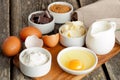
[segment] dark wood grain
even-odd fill
[[[110,76],[111,80],[120,80],[120,53],[111,59],[105,64],[107,68],[109,76]]]
[[[88,75],[81,80],[107,80],[103,70],[101,66],[100,68],[99,68],[92,72]]]
[[[79,0],[81,4],[81,7],[92,3],[97,1],[99,0]]]
[[[9,36],[10,35],[9,30],[9,0],[0,0],[0,44],[1,46],[5,38]],[[10,58],[4,56],[1,50],[1,47],[0,50],[0,80],[10,80]]]

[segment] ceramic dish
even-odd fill
[[[33,48],[29,48],[22,51],[19,56],[20,65],[20,69],[23,74],[30,77],[40,77],[46,75],[50,70],[51,66],[51,62],[52,58],[50,52],[47,50],[43,48],[37,47],[31,47]],[[37,54],[33,54],[33,52],[37,52],[35,53],[41,52],[42,54],[43,56],[43,54],[46,55],[47,60],[45,61],[46,60],[42,59],[46,57],[44,56],[39,57],[41,58],[37,57]],[[29,55],[27,54],[31,54],[31,56]],[[23,60],[26,59],[27,58],[27,60]],[[42,64],[39,63],[40,61],[41,63]],[[34,56],[34,60],[33,58]],[[30,62],[29,60],[30,58]],[[43,62],[44,60],[44,64]]]
[[[52,16],[53,14],[53,16],[55,19],[55,23],[60,23],[58,24],[64,23],[68,21],[70,21],[72,12],[73,12],[73,7],[70,3],[64,2],[54,2],[50,4],[49,3],[48,10],[49,11]],[[70,11],[63,13],[58,13],[54,12],[49,8],[52,6],[57,4],[62,5],[66,5],[70,7]],[[59,8],[58,6],[57,8]]]
[[[45,11],[37,11],[32,13],[28,16],[28,22],[29,26],[32,26],[37,28],[43,33],[41,34],[46,34],[54,30],[55,23],[54,20],[55,22],[54,16],[51,22],[43,24],[39,24],[35,23],[30,20],[33,14],[42,13]]]
[[[70,22],[69,21],[70,25],[66,25],[67,23],[63,25],[59,28],[60,39],[60,43],[64,46],[68,47],[77,46],[83,46],[85,42],[85,38],[87,30],[86,29],[82,23],[81,21],[78,21],[74,22]],[[73,25],[74,24],[76,23],[80,25],[77,25],[77,28],[76,25]],[[72,24],[73,26],[71,26]]]
[[[95,53],[92,51],[86,48],[82,47],[68,47],[70,48],[66,48],[59,52],[58,56],[57,57],[57,61],[60,67],[65,71],[71,74],[76,75],[87,74],[94,70],[98,62],[98,59]],[[79,62],[80,60],[80,64]]]

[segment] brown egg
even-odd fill
[[[19,52],[21,48],[21,43],[20,39],[15,36],[11,36],[7,38],[6,38],[2,45],[2,48],[3,54],[9,57],[12,56],[14,56],[19,53]]]
[[[59,40],[59,33],[51,35],[46,35],[42,37],[43,40],[45,45],[47,45],[49,47],[54,47],[58,44]]]
[[[33,35],[35,35],[40,38],[42,35],[41,31],[37,28],[36,27],[28,26],[29,27],[24,27],[20,32],[20,37],[23,41],[27,38],[26,37]]]

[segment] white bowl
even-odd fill
[[[31,21],[30,19],[32,15],[38,13],[42,13],[44,11],[37,11],[32,13],[28,16],[28,25],[31,26],[38,28],[42,33],[42,34],[46,34],[53,31],[54,29],[55,24],[55,20],[53,16],[53,20],[51,22],[44,24],[38,24]]]
[[[34,48],[29,48],[22,51],[19,56],[20,65],[20,69],[23,74],[30,77],[40,77],[45,75],[50,71],[51,65],[51,59],[52,59],[51,55],[49,51],[43,48],[37,47],[32,47]],[[44,64],[40,65],[31,66],[24,63],[26,62],[23,62],[23,57],[22,59],[23,55],[27,52],[25,51],[37,51],[35,50],[42,52],[40,53],[46,54],[48,59]]]
[[[73,37],[70,38],[62,34],[61,31],[63,27],[67,27],[65,26],[61,26],[59,29],[60,39],[60,43],[64,46],[69,47],[76,46],[80,46],[80,47],[84,45],[85,41],[86,31],[85,34],[79,37],[77,37],[71,38]],[[85,28],[85,30],[86,30],[86,29]]]
[[[98,58],[96,55],[93,51],[89,50],[90,49],[84,48],[84,47],[69,47],[69,48],[65,48],[65,49],[63,49],[62,51],[59,52],[58,56],[57,56],[57,61],[59,65],[65,71],[69,73],[74,75],[82,75],[82,74],[87,74],[94,70],[98,62]],[[68,51],[72,51],[72,50],[84,50],[90,53],[91,54],[93,55],[95,61],[94,64],[92,64],[93,65],[86,69],[83,69],[83,70],[73,70],[68,68],[62,64],[62,62],[60,61],[61,56],[64,55],[65,53],[67,54],[66,52],[68,52]],[[86,57],[83,57],[86,58],[89,63],[91,62],[91,59],[89,58],[89,59],[87,59],[89,55],[87,55],[87,58]],[[73,55],[72,56],[66,56],[66,58],[65,59],[71,59],[71,57],[73,57]],[[78,59],[78,55],[76,55]],[[86,63],[87,65],[88,63]],[[78,53],[79,54],[79,53]],[[63,58],[62,58],[63,59]],[[65,60],[64,60],[65,61]],[[67,61],[67,60],[66,60]]]
[[[55,19],[55,23],[60,23],[58,24],[64,23],[71,20],[71,15],[73,11],[73,7],[70,3],[64,2],[54,2],[50,4],[49,3],[48,10],[49,11],[52,16],[53,14],[53,16]],[[72,9],[68,12],[64,13],[57,13],[50,10],[50,7],[55,4],[57,4],[66,5],[68,6]]]

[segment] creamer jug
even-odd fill
[[[115,22],[107,21],[98,21],[94,22],[88,30],[86,37],[86,45],[89,49],[93,50],[96,54],[103,55],[109,53],[113,48],[115,44],[115,35],[116,23]]]

